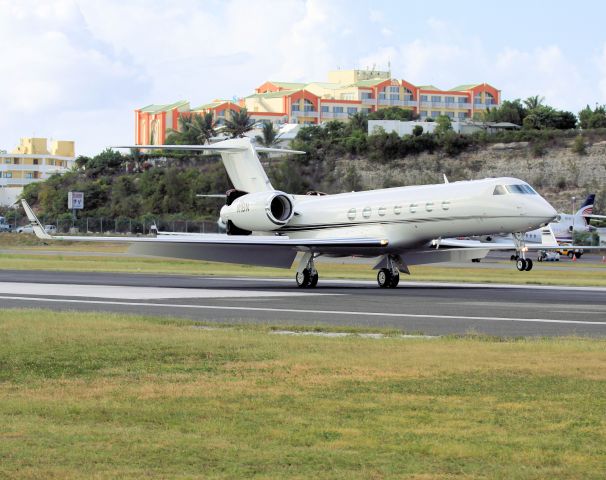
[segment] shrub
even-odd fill
[[[583,136],[579,134],[574,140],[573,143],[572,147],[572,151],[580,155],[584,155],[587,153],[586,150],[586,146],[585,141]]]

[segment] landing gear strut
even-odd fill
[[[525,245],[523,233],[513,233],[513,240],[516,247],[516,253],[515,257],[516,261],[516,267],[518,271],[528,271],[532,270],[533,266],[533,262],[530,258],[526,259],[526,253],[528,249]]]
[[[314,260],[315,254],[311,253],[305,253],[302,258],[295,277],[298,288],[315,288],[320,278],[316,269]]]
[[[396,288],[399,282],[400,278],[400,274],[398,267],[396,263],[392,257],[388,255],[386,258],[387,268],[381,268],[378,272],[377,277],[377,281],[380,288]]]

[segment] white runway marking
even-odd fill
[[[314,315],[329,315],[375,317],[410,318],[465,320],[499,322],[545,323],[561,324],[606,326],[606,322],[573,320],[563,319],[531,318],[500,317],[427,314],[417,314],[351,311],[272,308],[229,306],[192,305],[184,304],[153,303],[135,302],[126,302],[91,300],[83,300],[12,296],[0,296],[0,299],[15,300],[25,300],[31,302],[51,302],[83,304],[135,306],[175,308],[206,310],[241,311],[249,312],[253,311],[279,313],[292,313]]]
[[[319,293],[303,292],[245,291],[229,289],[179,288],[139,287],[129,286],[55,284],[5,282],[0,282],[0,294],[35,295],[104,298],[136,300],[170,298],[203,298],[282,297],[286,296],[290,297],[316,295],[323,295]]]

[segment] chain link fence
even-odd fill
[[[160,232],[164,231],[186,233],[219,233],[219,227],[217,222],[209,221],[177,220],[164,220],[160,219],[150,220],[143,220],[123,218],[112,219],[108,218],[90,217],[73,219],[67,219],[43,217],[39,219],[43,225],[55,225],[57,230],[57,234],[66,234],[73,233],[86,234],[105,234],[146,235],[152,234],[155,227]]]

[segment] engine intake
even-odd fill
[[[276,191],[258,192],[243,195],[237,198],[229,205],[225,205],[221,210],[221,219],[226,223],[230,222],[239,229],[246,231],[270,231],[275,230],[287,224],[294,214],[293,203],[291,197],[284,192]]]

